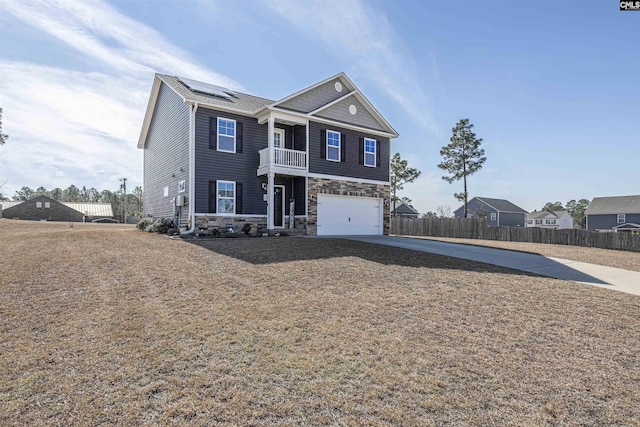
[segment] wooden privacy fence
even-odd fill
[[[640,235],[620,232],[608,232],[604,233],[575,229],[567,229],[557,230],[534,227],[488,227],[484,218],[451,219],[446,218],[412,219],[406,218],[392,218],[390,234],[474,239],[554,244],[601,248],[640,252]]]

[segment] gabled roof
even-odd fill
[[[403,202],[396,206],[396,209],[392,211],[392,213],[399,214],[401,214],[418,215],[418,211],[416,210],[411,206]]]
[[[378,130],[382,130],[391,134],[395,137],[399,136],[395,130],[360,91],[344,72],[337,74],[281,99],[269,106],[271,108],[279,108],[296,111],[312,116],[323,117],[322,111],[325,111],[333,105],[346,100],[351,97],[357,100],[379,125]],[[318,104],[312,109],[298,110],[292,106],[295,100],[309,95],[315,89],[333,82],[336,81],[342,85],[342,90],[335,95],[335,99],[325,104]]]
[[[640,214],[640,195],[631,195],[629,196],[599,197],[595,197],[588,206],[585,211],[586,216],[587,215],[618,214]]]
[[[626,223],[613,227],[614,230],[640,230],[640,224],[632,223]]]
[[[527,213],[527,219],[537,219],[552,218],[556,218],[560,217],[553,212],[546,211],[542,210],[544,211],[537,211],[529,213]]]
[[[534,219],[555,218],[559,218],[564,215],[568,213],[569,212],[565,210],[559,211],[547,211],[543,210],[541,211],[535,211],[527,214],[527,219]]]
[[[107,217],[114,217],[111,203],[99,203],[65,202],[58,201],[46,196],[39,196],[28,200],[28,202],[45,201],[59,203],[69,208],[88,216]],[[3,210],[14,207],[26,202],[24,201],[0,201],[0,205],[2,205]]]
[[[342,72],[277,101],[220,88],[227,96],[218,96],[192,89],[187,83],[192,82],[206,86],[206,83],[179,77],[156,73],[154,80],[137,146],[139,148],[145,147],[148,132],[154,112],[162,82],[179,95],[185,103],[197,103],[202,106],[254,117],[258,116],[262,111],[275,110],[286,111],[307,118],[322,120],[341,121],[335,117],[340,116],[340,102],[345,101],[351,98],[358,107],[355,114],[359,111],[365,124],[356,126],[371,129],[394,138],[399,135],[345,74]],[[311,91],[337,79],[342,86],[340,92],[336,92],[335,98],[327,102],[321,99],[311,110],[294,108],[295,102],[307,96],[312,97]],[[350,126],[354,124],[342,121]]]
[[[525,213],[526,215],[527,211],[508,201],[503,199],[498,199],[482,197],[475,197],[468,201],[470,202],[475,199],[491,207],[499,212],[514,213]],[[464,208],[464,204],[460,208],[456,209],[456,213],[459,210]]]

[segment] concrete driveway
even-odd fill
[[[437,254],[506,267],[550,277],[578,282],[636,295],[640,295],[640,272],[626,270],[569,260],[507,250],[444,242],[422,239],[415,239],[407,237],[381,236],[334,236],[332,237],[385,245]]]

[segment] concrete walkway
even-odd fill
[[[507,250],[453,243],[403,237],[381,236],[331,236],[335,238],[341,238],[426,252],[491,264],[565,280],[569,280],[636,295],[640,295],[640,272],[626,270],[569,260]]]

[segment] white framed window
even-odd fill
[[[340,162],[340,154],[341,146],[340,148],[341,140],[341,134],[338,132],[327,130],[326,137],[326,159],[332,161]]]
[[[527,221],[528,224],[532,224],[533,222],[534,221],[530,219],[528,220]]]
[[[236,153],[236,120],[228,119],[217,117],[217,151],[229,152]]]
[[[541,219],[537,219],[536,221],[535,219],[535,224],[540,225],[542,224],[542,220]]]
[[[495,221],[497,217],[496,213],[491,213],[490,216],[491,221]]]
[[[364,166],[375,167],[376,165],[376,139],[364,138]]]
[[[217,213],[222,213],[235,214],[235,190],[236,186],[235,182],[229,181],[217,181]]]
[[[44,202],[44,207],[45,209],[49,209],[50,207],[50,202]]]
[[[186,191],[186,187],[185,180],[181,180],[183,181],[179,181],[178,186],[178,193],[182,193]]]
[[[554,225],[556,224],[556,220],[554,219],[546,219],[545,222],[546,225]]]
[[[166,185],[163,189],[163,197],[168,197],[169,193],[169,187],[167,186]]]
[[[617,223],[625,223],[626,218],[625,214],[618,214],[617,217]]]
[[[42,202],[36,202],[36,208],[42,208]]]

